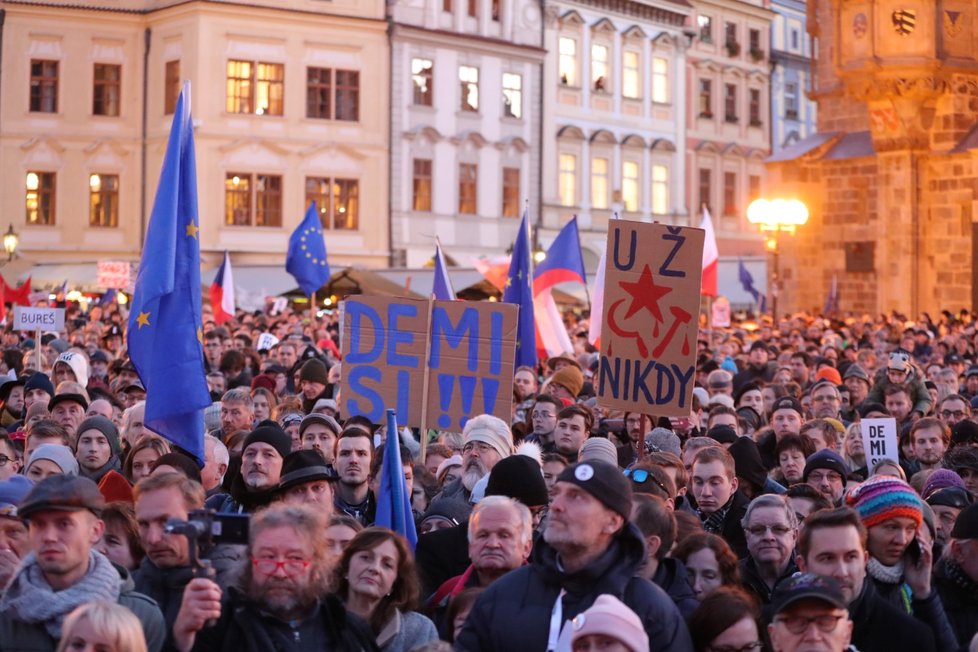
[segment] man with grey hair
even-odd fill
[[[733,394],[733,377],[731,373],[723,369],[715,369],[708,374],[707,379],[707,386],[710,397],[720,394],[724,394],[732,398]]]
[[[746,536],[748,554],[740,563],[740,573],[744,587],[757,596],[761,604],[770,604],[773,592],[778,584],[798,571],[794,561],[798,522],[794,511],[785,498],[775,494],[764,494],[751,501],[741,522]]]
[[[208,434],[204,436],[205,462],[201,472],[201,483],[209,497],[220,492],[224,477],[229,465],[229,452],[225,445],[215,436]]]
[[[475,485],[492,470],[496,463],[513,453],[512,435],[508,425],[502,420],[492,415],[482,414],[467,421],[463,430],[462,465],[462,477],[448,484],[436,498],[448,498],[455,499],[468,505]]]
[[[221,399],[221,428],[225,437],[241,430],[251,430],[254,423],[254,403],[247,388],[236,388],[226,392]]]

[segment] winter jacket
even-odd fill
[[[872,581],[867,575],[860,594],[849,606],[850,617],[854,624],[851,642],[860,652],[892,652],[896,650],[911,650],[915,652],[935,652],[934,636],[928,627],[896,607],[879,598]]]
[[[684,619],[688,620],[693,611],[700,605],[692,590],[684,564],[678,559],[667,557],[660,561],[656,572],[652,579],[653,583],[663,589],[676,605]]]
[[[745,532],[741,523],[746,513],[750,500],[738,489],[733,496],[732,502],[725,516],[721,530],[718,534],[727,542],[738,559],[745,558],[748,554]]]
[[[978,630],[978,583],[965,576],[959,567],[955,567],[949,559],[941,559],[935,567],[934,578],[934,589],[939,593],[948,619],[953,629],[960,647],[965,650]]]
[[[930,629],[934,637],[937,649],[942,650],[954,649],[956,642],[954,631],[945,613],[940,597],[936,588],[932,588],[931,594],[927,598],[921,599],[911,595],[909,587],[904,583],[896,584],[883,582],[867,575],[866,583],[872,583],[879,599],[910,615]],[[903,590],[910,597],[909,606],[905,601]]]
[[[600,594],[609,594],[619,598],[639,616],[649,637],[650,649],[660,652],[691,652],[691,638],[678,608],[662,589],[636,574],[645,556],[644,540],[634,524],[628,523],[613,540],[606,551],[581,570],[569,574],[560,568],[557,551],[543,540],[536,541],[530,564],[513,571],[494,582],[478,598],[456,642],[456,649],[468,652],[510,652],[516,650],[546,650],[553,608],[562,591],[562,625],[590,607]]]
[[[332,595],[328,595],[318,603],[313,614],[301,622],[285,622],[264,611],[237,589],[231,588],[226,592],[222,602],[222,615],[215,624],[197,633],[193,648],[194,652],[266,652],[289,649],[293,651],[374,652],[378,650],[373,633],[363,620],[347,612],[340,600]]]
[[[394,615],[381,631],[377,638],[378,644],[382,652],[408,652],[416,647],[439,639],[438,633],[433,622],[424,615],[414,612],[403,612],[395,610]]]
[[[770,603],[773,591],[762,578],[752,556],[748,556],[740,561],[739,566],[741,581],[745,589],[757,596],[762,606]],[[793,552],[789,558],[788,564],[785,570],[775,582],[775,589],[780,582],[799,572],[794,560],[795,556]]]
[[[149,652],[160,652],[163,648],[166,637],[164,619],[155,601],[143,594],[136,592],[134,582],[128,571],[121,567],[113,564],[120,575],[121,591],[117,602],[131,611],[140,620]],[[42,623],[32,624],[19,620],[11,612],[2,612],[0,616],[0,652],[55,652],[59,641],[50,636]]]
[[[907,387],[913,407],[912,411],[918,412],[922,415],[927,415],[933,406],[933,402],[923,380],[921,378],[915,367],[911,366],[911,374],[903,384]],[[885,389],[892,384],[888,379],[885,366],[875,374],[874,384],[864,402],[885,404]]]
[[[218,494],[207,499],[204,506],[208,509],[213,509],[220,513],[250,514],[270,504],[277,496],[277,486],[260,491],[249,491],[239,471],[233,479],[229,494]]]
[[[471,563],[468,553],[468,518],[457,526],[427,533],[419,536],[415,552],[415,558],[422,584],[422,594],[429,595],[434,592],[446,581],[463,573]]]

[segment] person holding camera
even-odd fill
[[[328,550],[325,537],[326,517],[322,510],[303,505],[277,503],[252,516],[247,554],[250,559],[238,584],[223,591],[217,583],[205,578],[195,578],[187,585],[173,629],[173,647],[181,652],[264,652],[277,649],[359,651],[377,651],[374,635],[366,621],[348,613],[338,598],[328,592],[335,559]]]

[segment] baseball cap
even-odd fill
[[[82,476],[53,475],[46,478],[35,485],[19,505],[18,512],[19,517],[29,520],[31,514],[42,511],[54,510],[61,511],[75,511],[88,510],[99,516],[105,505],[105,501],[95,482]]]
[[[838,583],[834,578],[807,573],[799,573],[778,584],[772,596],[772,614],[778,614],[797,602],[807,599],[813,599],[820,600],[838,609],[847,609],[847,605],[841,589]]]
[[[782,409],[790,409],[796,411],[799,415],[803,415],[803,409],[799,400],[792,396],[783,396],[775,400],[772,407],[772,414]]]

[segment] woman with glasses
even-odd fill
[[[751,596],[742,590],[734,587],[723,587],[704,599],[689,620],[689,629],[692,636],[695,652],[759,652],[763,647],[758,625],[759,609]]]
[[[404,652],[439,638],[433,621],[413,610],[417,606],[420,590],[413,555],[402,537],[385,528],[369,527],[358,533],[344,550],[337,572],[337,594],[344,602],[348,610],[367,621],[377,637],[377,645],[383,652]]]

